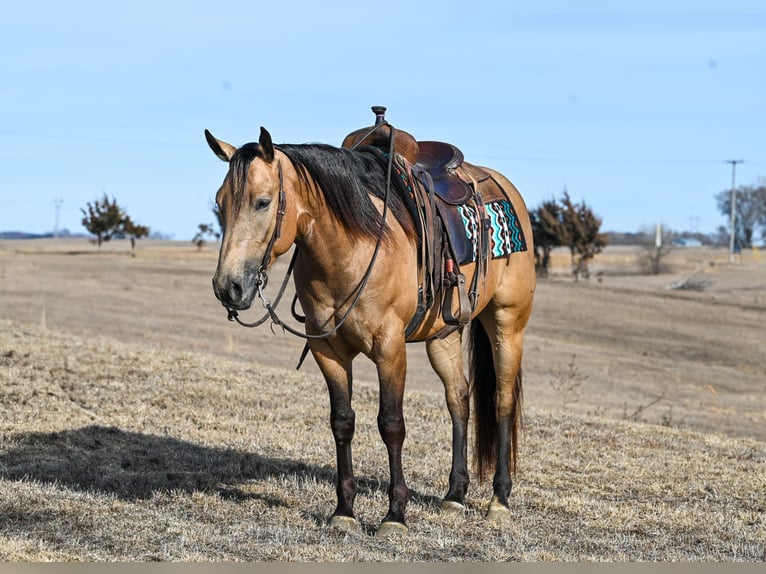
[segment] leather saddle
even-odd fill
[[[451,205],[460,205],[465,203],[469,198],[472,192],[472,188],[456,175],[455,170],[463,165],[464,159],[463,153],[454,145],[436,141],[419,141],[419,153],[416,161],[416,165],[430,174],[434,187],[435,194],[442,200]]]
[[[464,163],[463,153],[453,144],[435,141],[417,141],[411,134],[395,128],[393,149],[399,163],[415,183],[414,204],[410,209],[421,236],[421,247],[418,255],[419,275],[419,300],[418,309],[406,329],[407,336],[413,333],[421,323],[427,311],[439,300],[443,318],[449,326],[437,336],[443,336],[469,321],[477,302],[479,278],[486,270],[486,246],[488,242],[488,224],[483,202],[477,184],[490,177],[489,173],[478,167]],[[392,128],[384,119],[385,107],[372,107],[376,117],[376,125],[354,131],[344,138],[342,148],[373,148],[387,153],[390,148]],[[458,266],[475,261],[474,276],[469,287]],[[471,214],[474,225],[471,238],[466,230],[465,213]]]
[[[465,164],[463,153],[455,145],[437,141],[418,141],[408,132],[398,129],[394,130],[394,152],[403,158],[412,166],[416,166],[421,171],[429,174],[434,186],[434,193],[442,200],[451,205],[459,205],[465,203],[472,194],[472,189],[465,180],[457,175],[456,170]],[[369,146],[388,151],[392,132],[391,126],[384,119],[385,107],[375,105],[372,109],[376,116],[376,124],[370,127],[358,129],[346,136],[341,144],[342,148],[356,148],[362,146]],[[489,176],[483,172],[474,174],[479,181]]]

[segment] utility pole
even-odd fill
[[[730,163],[732,166],[732,173],[730,218],[730,240],[729,259],[729,263],[732,264],[735,262],[735,253],[734,255],[735,241],[736,203],[736,193],[735,180],[736,164],[745,162],[741,159],[739,160],[726,160],[726,163]]]

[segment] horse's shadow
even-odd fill
[[[285,501],[241,487],[249,481],[282,476],[335,484],[336,474],[332,467],[307,464],[301,461],[272,457],[236,450],[201,445],[171,437],[132,432],[113,427],[93,425],[59,432],[18,434],[10,441],[14,446],[0,454],[0,477],[13,480],[28,479],[84,491],[109,494],[124,500],[149,499],[156,492],[181,491],[191,493],[196,491],[215,492],[224,498],[233,500],[256,498],[271,506],[288,506]],[[367,477],[357,477],[358,493],[369,493],[387,488],[388,483]],[[435,497],[412,492],[413,501],[426,506],[438,506],[439,500]]]

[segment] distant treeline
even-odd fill
[[[692,240],[697,240],[700,244],[708,246],[724,246],[728,245],[728,236],[720,231],[716,233],[682,232],[674,232],[673,237],[678,242]],[[645,236],[646,232],[618,232],[610,231],[605,233],[609,245],[642,245],[645,241]]]
[[[49,232],[40,234],[18,231],[0,231],[0,239],[33,239],[52,238],[55,236],[53,232]],[[85,234],[77,234],[69,232],[67,229],[64,229],[59,231],[57,236],[62,238],[71,237],[87,237]]]
[[[17,231],[0,231],[0,240],[13,240],[55,238],[54,232],[48,232],[39,234]],[[73,233],[65,229],[59,231],[57,237],[62,238],[89,238],[89,234],[77,233]],[[164,234],[160,232],[152,232],[149,236],[150,239],[165,240],[172,240],[174,234]],[[124,235],[115,238],[121,239],[125,239]]]
[[[605,233],[609,245],[640,245],[644,236],[643,232],[618,232],[610,231]],[[719,234],[709,234],[686,232],[676,234],[676,239],[694,239],[698,241],[703,245],[719,246],[724,246],[728,245],[728,238]],[[51,232],[39,234],[17,231],[0,231],[0,239],[5,240],[36,239],[49,238],[53,238],[54,234]],[[85,234],[76,234],[64,229],[58,233],[58,237],[65,238],[70,237],[89,237]],[[153,239],[171,239],[172,235],[165,235],[158,233],[149,235]]]

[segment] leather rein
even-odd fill
[[[267,269],[272,257],[274,245],[281,234],[282,223],[286,210],[286,195],[284,190],[281,163],[278,164],[279,184],[279,201],[274,230],[261,263],[256,273],[255,283],[258,297],[267,312],[259,319],[251,323],[240,320],[236,309],[227,308],[228,320],[235,321],[242,326],[250,328],[260,326],[270,317],[272,332],[276,326],[294,335],[307,340],[328,338],[336,333],[343,325],[358,302],[370,278],[382,241],[388,208],[388,200],[390,189],[394,155],[394,142],[395,128],[385,120],[371,128],[369,132],[350,149],[355,149],[358,145],[377,130],[385,126],[390,126],[389,153],[380,234],[377,239],[372,257],[357,289],[357,293],[349,307],[335,326],[328,332],[313,335],[302,332],[283,322],[276,313],[276,307],[281,300],[291,276],[299,251],[296,246],[287,270],[273,304],[262,292],[268,282]],[[295,309],[297,293],[290,308],[293,316],[299,323],[305,323],[305,317],[299,316]],[[298,368],[306,356],[307,348],[304,349]]]

